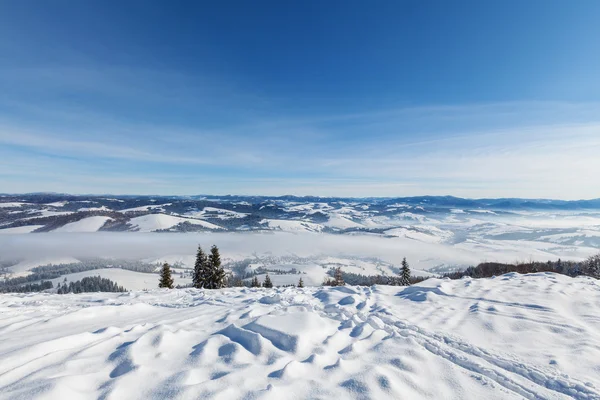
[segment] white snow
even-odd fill
[[[59,201],[57,202],[48,203],[44,204],[47,206],[56,207],[64,207],[67,203],[68,205],[68,201]]]
[[[331,214],[328,221],[323,225],[333,228],[343,229],[356,228],[360,228],[364,226],[347,218],[340,215],[335,214]]]
[[[68,232],[72,233],[77,232],[81,233],[86,232],[96,232],[108,221],[112,219],[110,217],[102,216],[94,216],[90,217],[87,217],[77,221],[69,223],[52,231],[55,232]]]
[[[250,214],[238,212],[230,210],[211,207],[204,207],[202,211],[189,211],[183,215],[198,218],[205,218],[207,213],[211,214],[210,217],[216,218],[223,219],[244,218]]]
[[[467,210],[470,212],[480,213],[487,214],[491,214],[496,215],[496,213],[490,210],[480,209],[475,209],[471,210]]]
[[[158,230],[163,230],[171,228],[183,222],[189,222],[190,224],[199,225],[209,229],[222,229],[222,228],[209,222],[191,218],[185,218],[163,214],[149,214],[143,216],[132,218],[129,223],[140,232],[150,232]]]
[[[39,213],[42,215],[34,215],[36,216],[22,218],[22,220],[34,219],[35,218],[48,217],[57,216],[68,215],[73,214],[73,212],[67,211],[53,211],[45,209],[40,209],[42,210],[30,210],[29,213],[31,214],[35,213],[35,214]]]
[[[315,223],[303,221],[289,220],[271,220],[265,219],[261,221],[261,224],[268,226],[268,228],[278,230],[290,232],[319,232],[323,230],[323,226]]]
[[[45,225],[27,225],[25,226],[24,226],[9,228],[0,229],[0,234],[13,234],[30,233],[37,229],[38,229],[44,226]]]
[[[364,287],[195,290],[155,290],[144,292],[67,295],[43,294],[0,294],[0,399],[50,399],[54,398],[103,399],[400,399],[600,399],[600,283],[590,278],[573,278],[552,274],[509,274],[492,279],[432,280],[408,288],[385,286]]]
[[[104,206],[98,207],[83,207],[78,209],[79,212],[94,211],[112,211],[109,208],[103,205]]]

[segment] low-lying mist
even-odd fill
[[[258,255],[271,254],[275,256],[294,255],[305,257],[341,256],[348,257],[375,258],[398,265],[405,256],[415,268],[426,269],[441,265],[453,265],[460,266],[473,265],[483,261],[494,261],[511,262],[528,259],[545,260],[554,257],[536,247],[492,248],[464,247],[446,244],[423,243],[412,239],[371,235],[346,235],[278,232],[273,233],[110,233],[59,233],[4,235],[0,236],[0,259],[5,260],[39,259],[68,257],[81,258],[92,258],[96,257],[138,259],[158,258],[171,255],[184,256],[193,256],[199,243],[207,250],[213,243],[218,246],[224,259],[238,259]]]

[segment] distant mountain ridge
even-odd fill
[[[342,197],[304,196],[286,195],[276,196],[240,195],[178,195],[174,196],[160,195],[117,195],[111,194],[99,195],[51,193],[37,192],[39,193],[11,194],[0,194],[0,203],[12,201],[44,202],[94,200],[106,198],[127,199],[203,200],[243,201],[253,203],[259,203],[267,201],[320,202],[360,202],[374,204],[391,204],[395,202],[405,203],[411,205],[426,205],[442,207],[493,207],[501,209],[519,208],[532,209],[587,209],[600,209],[600,198],[576,200],[539,199],[517,198],[483,198],[477,199],[456,197],[448,195],[444,196],[434,196],[430,195],[399,197]]]

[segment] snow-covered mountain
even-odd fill
[[[558,259],[583,260],[600,249],[600,200],[567,202],[548,200],[492,199],[475,200],[446,197],[381,198],[361,199],[302,197],[199,196],[191,197],[127,196],[79,196],[48,194],[0,195],[0,269],[12,277],[27,273],[27,269],[15,265],[46,265],[53,259],[126,256],[141,259],[151,256],[156,260],[184,260],[183,267],[192,267],[195,245],[216,243],[223,247],[226,257],[231,261],[253,259],[273,269],[295,266],[312,274],[314,264],[326,270],[328,257],[338,258],[344,267],[361,274],[390,274],[403,257],[407,257],[415,270],[441,272],[489,261],[509,262],[531,260],[545,261]],[[270,255],[292,257],[284,262],[264,262]],[[322,271],[308,279],[317,283],[324,277]],[[133,287],[152,286],[145,277]],[[289,277],[276,278],[279,284],[289,283]],[[173,232],[196,233],[183,235],[167,234]],[[360,264],[364,267],[352,270],[351,266]],[[110,232],[127,232],[115,236]]]
[[[425,242],[465,242],[471,233],[489,238],[540,240],[559,244],[600,245],[599,235],[595,233],[600,223],[600,200],[573,201],[507,199],[464,199],[452,197],[426,197],[357,199],[339,198],[296,197],[203,196],[191,197],[126,196],[118,197],[57,195],[52,194],[0,195],[0,233],[121,231],[142,232],[175,231],[280,231],[341,233],[346,234],[365,233],[406,237]]]

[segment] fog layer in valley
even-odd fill
[[[193,257],[199,244],[206,248],[214,244],[219,246],[224,259],[241,259],[258,255],[313,257],[337,256],[379,259],[392,264],[399,264],[403,257],[409,259],[415,268],[424,270],[441,266],[466,266],[485,261],[513,262],[519,260],[546,260],[558,257],[580,259],[594,253],[595,249],[591,248],[562,247],[553,243],[502,240],[501,242],[489,241],[477,243],[464,242],[456,245],[437,243],[424,243],[407,238],[366,235],[347,235],[279,232],[261,233],[112,233],[99,232],[91,234],[67,233],[0,235],[0,257],[4,260],[28,260],[59,259],[69,257],[78,258],[113,258],[148,259],[166,257],[180,257],[185,264]]]

